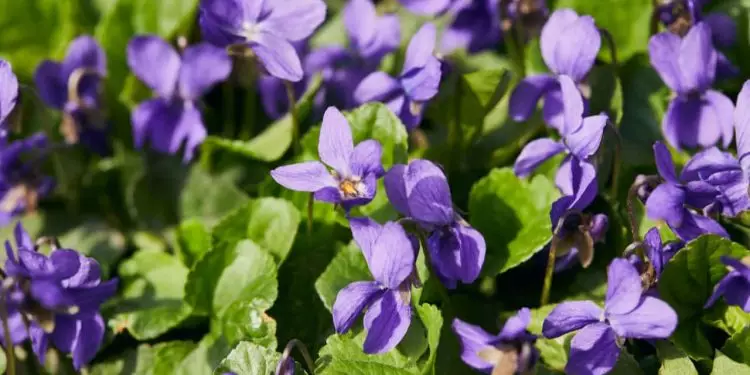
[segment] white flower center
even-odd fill
[[[365,193],[366,187],[359,177],[349,177],[341,180],[339,184],[339,189],[342,194],[345,198],[355,198],[363,196]]]

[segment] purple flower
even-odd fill
[[[107,126],[103,117],[100,95],[102,78],[106,76],[106,55],[94,38],[87,36],[82,36],[75,39],[69,46],[65,59],[61,62],[45,60],[38,66],[34,75],[34,80],[41,98],[47,105],[63,112],[64,117],[61,127],[61,131],[67,143],[72,144],[80,142],[96,152],[103,154],[109,151],[106,141],[106,130]]]
[[[178,152],[185,142],[184,161],[192,160],[196,148],[206,138],[206,132],[198,106],[198,99],[213,85],[227,78],[231,71],[231,61],[222,49],[203,43],[186,48],[181,56],[168,43],[156,36],[145,35],[133,38],[129,43],[127,49],[128,64],[135,75],[153,90],[158,97],[142,103],[136,107],[131,116],[135,146],[142,147],[148,137],[153,148],[161,152],[173,154]]]
[[[204,38],[209,42],[219,47],[238,46],[249,48],[260,61],[267,72],[271,75],[284,80],[298,81],[303,78],[302,64],[291,42],[307,39],[325,19],[326,5],[322,0],[202,0],[200,6],[200,23]]]
[[[278,78],[271,75],[264,74],[257,78],[257,88],[263,108],[266,113],[270,118],[275,120],[280,118],[289,111],[289,99],[284,80]],[[299,99],[305,91],[308,85],[309,77],[304,78],[292,84],[296,99]],[[297,42],[293,42],[292,44],[299,57],[308,55],[308,49],[307,40]]]
[[[532,370],[539,357],[538,351],[534,346],[537,337],[530,333],[526,329],[531,320],[530,309],[522,308],[517,314],[508,319],[500,333],[496,335],[491,335],[479,327],[464,322],[455,318],[452,325],[453,332],[458,336],[462,348],[461,357],[466,364],[475,369],[486,373],[507,374],[525,373]]]
[[[13,332],[19,336],[14,337],[13,342],[23,341],[26,337],[30,338],[33,350],[40,362],[44,363],[47,347],[51,343],[61,351],[72,354],[74,367],[78,370],[93,359],[104,338],[105,324],[99,312],[100,305],[115,294],[117,287],[117,279],[102,282],[99,264],[94,260],[69,249],[60,249],[53,245],[53,250],[49,257],[37,252],[28,234],[19,223],[15,229],[16,253],[10,243],[6,241],[7,259],[5,265],[6,282],[13,286],[8,294],[8,306],[13,316],[25,315],[30,321],[28,332]]]
[[[552,310],[543,323],[543,335],[548,338],[555,338],[572,331],[580,330],[572,339],[569,359],[565,369],[567,374],[578,375],[602,375],[608,373],[614,366],[619,356],[623,339],[660,339],[669,337],[677,326],[677,314],[668,304],[654,297],[643,295],[640,277],[637,271],[626,259],[614,259],[608,268],[608,285],[604,310],[590,301],[563,302]]]
[[[0,226],[7,225],[16,216],[35,210],[39,199],[48,195],[54,187],[54,181],[52,177],[44,176],[41,171],[41,164],[47,155],[48,143],[46,135],[42,133],[37,133],[27,138],[9,143],[4,141],[0,142]]]
[[[659,142],[655,142],[654,149],[657,169],[664,182],[652,191],[646,202],[646,209],[648,217],[652,219],[665,221],[680,239],[687,242],[703,234],[712,233],[728,237],[727,233],[719,223],[709,217],[698,214],[692,208],[704,209],[711,206],[716,199],[718,193],[714,187],[708,183],[697,179],[699,163],[688,163],[683,170],[679,179],[675,173],[675,167],[668,148]]]
[[[538,35],[539,29],[542,28],[549,15],[549,9],[545,0],[505,0],[500,2],[502,7],[501,14],[503,23],[502,28],[507,31],[516,23],[521,23],[520,29],[526,34],[522,36],[526,39],[533,35]]]
[[[543,58],[547,66],[553,74],[544,74],[527,77],[516,86],[509,101],[509,113],[515,121],[525,121],[532,115],[540,98],[544,97],[543,115],[546,123],[564,133],[563,99],[559,83],[555,76],[560,75],[569,76],[575,82],[581,82],[592,67],[601,45],[601,37],[592,17],[588,16],[580,16],[571,9],[562,9],[556,11],[552,14],[542,30],[540,43]]]
[[[6,138],[8,129],[11,125],[9,119],[17,103],[19,93],[18,82],[16,77],[12,70],[10,63],[4,60],[0,59],[0,138]]]
[[[732,121],[731,114],[734,108],[732,101],[721,93],[710,89],[714,81],[717,54],[710,41],[711,32],[706,24],[700,23],[693,26],[683,39],[676,35],[668,32],[663,32],[652,37],[649,43],[649,51],[651,63],[665,83],[676,95],[670,103],[662,122],[662,129],[669,144],[676,148],[685,147],[710,147],[721,141],[724,147],[728,147],[732,139]]]
[[[604,114],[593,116],[583,117],[584,103],[580,93],[573,80],[565,74],[558,77],[562,102],[563,115],[563,123],[559,130],[562,136],[562,141],[557,141],[551,138],[540,138],[528,143],[520,153],[514,165],[515,174],[522,177],[527,176],[543,163],[558,154],[564,152],[570,155],[562,162],[567,164],[570,158],[574,157],[582,161],[586,161],[594,155],[600,146],[604,130],[608,120],[608,116]]]
[[[411,12],[416,14],[428,16],[433,16],[441,14],[448,10],[450,6],[460,0],[399,0],[404,7]]]
[[[478,0],[474,1],[465,1],[453,10],[454,17],[452,22],[442,34],[440,52],[447,55],[457,49],[465,49],[472,53],[491,48],[499,43],[501,39],[501,28],[500,23],[499,0]]]
[[[711,306],[723,295],[725,300],[729,305],[739,306],[746,312],[750,312],[750,256],[739,260],[726,256],[722,256],[721,261],[729,268],[729,273],[720,280],[709,299],[705,305],[705,309]]]
[[[660,21],[672,32],[680,36],[685,36],[690,28],[694,25],[700,22],[705,22],[711,30],[712,39],[714,44],[720,47],[731,47],[736,41],[737,27],[732,18],[725,14],[721,13],[713,13],[703,16],[701,10],[706,1],[700,0],[673,0],[657,8],[656,11]]]
[[[656,286],[661,275],[668,261],[684,246],[684,242],[680,241],[673,242],[666,244],[663,243],[658,228],[654,227],[649,230],[644,237],[642,245],[648,263],[644,263],[643,259],[639,256],[635,254],[630,254],[627,258],[639,271],[642,276],[642,283],[647,292],[654,296],[657,296]]]
[[[294,359],[290,356],[286,356],[281,359],[278,363],[274,375],[295,375],[295,364]]]
[[[330,107],[325,112],[319,138],[318,150],[321,162],[311,161],[279,167],[271,171],[271,175],[276,182],[289,189],[306,192],[313,192],[316,200],[342,205],[347,211],[354,206],[368,204],[376,194],[376,181],[385,173],[381,164],[382,148],[379,142],[371,139],[365,140],[354,147],[351,130],[348,121],[336,108]],[[326,165],[334,170],[330,172]]]
[[[399,212],[417,222],[422,229],[430,233],[426,243],[432,265],[441,281],[449,288],[455,288],[458,281],[468,284],[476,280],[483,264],[486,251],[486,245],[483,236],[462,219],[454,210],[448,182],[442,170],[430,161],[418,159],[406,165],[394,165],[385,176],[385,187],[389,200]]]
[[[427,23],[413,36],[407,48],[404,65],[401,75],[396,79],[383,72],[375,72],[364,78],[354,92],[355,99],[360,103],[375,101],[383,102],[402,120],[409,130],[413,129],[421,122],[424,104],[437,94],[441,77],[441,65],[439,60],[433,55],[436,37],[436,27],[431,23]]]
[[[568,268],[573,265],[574,260],[578,259],[584,268],[588,267],[593,259],[594,243],[603,239],[608,226],[608,217],[603,214],[591,215],[582,213],[594,200],[598,192],[595,167],[589,163],[581,161],[576,158],[570,158],[561,167],[557,175],[556,183],[563,196],[553,203],[550,212],[550,218],[553,230],[553,236],[550,246],[554,246],[556,256],[561,259],[555,263],[558,272]]]
[[[360,246],[375,281],[356,281],[341,289],[336,298],[332,311],[336,332],[343,333],[348,331],[357,317],[366,309],[364,316],[364,327],[368,332],[363,346],[364,352],[369,354],[384,353],[394,348],[403,338],[411,322],[411,282],[418,245],[416,239],[410,238],[398,223],[389,222],[382,226],[368,218],[350,218],[350,224],[355,242]]]

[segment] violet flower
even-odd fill
[[[656,9],[657,15],[660,21],[673,33],[682,37],[686,35],[689,29],[696,24],[700,22],[704,22],[710,27],[713,42],[716,46],[724,48],[732,46],[736,41],[737,31],[737,27],[733,19],[728,15],[721,13],[711,13],[704,16],[701,9],[708,2],[704,0],[673,0],[661,6]]]
[[[440,48],[441,54],[449,54],[458,49],[466,49],[470,54],[494,47],[501,41],[501,34],[499,0],[477,0],[475,1],[464,1],[451,11],[454,15],[452,21],[442,34]]]
[[[423,230],[429,232],[426,245],[432,265],[441,281],[450,289],[455,288],[458,281],[468,284],[474,282],[479,274],[485,258],[486,244],[482,234],[473,228],[455,212],[447,179],[441,169],[430,161],[418,159],[406,165],[395,165],[389,170],[384,179],[386,192],[391,203],[401,214],[417,222]]]
[[[565,369],[567,374],[578,375],[602,375],[608,373],[615,365],[619,356],[623,339],[661,339],[669,337],[677,326],[677,314],[668,304],[654,297],[643,295],[640,277],[636,269],[626,260],[618,258],[612,261],[608,268],[608,285],[604,310],[590,301],[563,302],[552,310],[543,323],[543,335],[547,338],[555,338],[572,331],[580,330],[572,339],[569,359]]]
[[[174,154],[178,152],[183,143],[185,144],[183,160],[188,161],[193,158],[196,147],[201,144],[207,135],[198,106],[198,101],[202,95],[217,83],[227,78],[231,71],[231,60],[222,49],[203,43],[188,47],[184,51],[181,56],[173,47],[157,36],[146,35],[133,38],[129,43],[127,49],[128,64],[135,75],[155,92],[156,98],[143,102],[133,110],[131,117],[135,147],[142,147],[146,139],[150,140],[151,146],[159,152]]]
[[[658,228],[654,227],[649,230],[645,235],[642,245],[647,262],[646,264],[641,257],[636,254],[630,254],[627,258],[636,268],[641,275],[642,284],[645,292],[653,296],[657,296],[656,286],[661,275],[668,261],[683,247],[685,243],[681,241],[676,241],[665,244],[662,241],[660,233]]]
[[[102,81],[106,74],[106,55],[95,39],[89,36],[81,36],[72,41],[68,48],[66,58],[61,62],[46,60],[42,61],[35,71],[34,80],[40,96],[47,105],[63,112],[63,120],[60,130],[67,144],[81,143],[97,153],[104,154],[109,152],[109,147],[106,142],[106,135],[107,125],[103,116],[100,94]]]
[[[13,71],[10,63],[0,58],[0,138],[5,138],[11,124],[9,123],[10,117],[14,110],[18,100],[19,90],[18,81]]]
[[[321,161],[310,161],[279,167],[271,171],[272,178],[281,185],[292,190],[307,192],[313,192],[316,200],[337,204],[341,204],[347,211],[355,206],[369,203],[376,195],[377,179],[383,176],[384,172],[381,162],[382,148],[379,142],[369,139],[361,142],[355,147],[353,143],[351,130],[348,122],[338,109],[329,106],[324,115],[319,138],[318,151]],[[334,170],[329,172],[327,166]]]
[[[557,78],[560,88],[563,113],[563,125],[559,128],[562,138],[561,142],[550,138],[540,138],[528,143],[518,156],[514,165],[514,173],[521,178],[527,176],[543,163],[556,155],[563,152],[570,155],[562,162],[567,164],[572,156],[582,161],[586,161],[594,155],[599,148],[608,119],[606,114],[584,117],[584,103],[580,92],[571,78],[565,75],[561,75]]]
[[[678,237],[684,241],[689,241],[703,234],[710,233],[728,237],[727,233],[721,225],[712,218],[695,213],[695,209],[704,209],[711,206],[716,199],[718,193],[715,188],[705,181],[694,180],[695,168],[684,168],[679,179],[675,173],[675,167],[668,149],[661,142],[656,142],[653,147],[655,156],[657,169],[664,182],[654,189],[646,201],[646,211],[649,218],[666,222]]]
[[[115,294],[117,287],[117,279],[102,282],[99,264],[94,259],[84,256],[73,250],[57,248],[53,245],[53,250],[49,257],[37,252],[28,234],[19,223],[14,231],[17,250],[14,252],[10,243],[6,240],[5,282],[12,286],[8,296],[8,307],[11,314],[9,320],[15,321],[22,315],[31,321],[27,332],[12,327],[14,344],[23,341],[28,337],[31,341],[33,351],[41,363],[45,363],[45,354],[50,343],[63,352],[71,354],[75,369],[79,370],[93,359],[103,341],[106,325],[99,312],[100,305]]]
[[[439,60],[433,55],[436,41],[436,27],[431,23],[425,23],[412,38],[407,48],[403,70],[398,78],[394,78],[383,72],[375,72],[364,78],[354,92],[355,99],[360,103],[379,101],[385,103],[403,122],[408,130],[412,130],[421,122],[424,104],[437,94],[441,77],[441,65]]]
[[[726,256],[722,256],[721,261],[729,269],[729,273],[720,280],[709,299],[705,304],[705,308],[712,306],[722,295],[728,304],[737,306],[741,308],[746,312],[750,313],[750,256],[739,260]]]
[[[543,26],[549,15],[549,10],[546,0],[501,0],[502,31],[509,31],[514,25],[520,23],[520,30],[524,32],[523,40],[526,40],[532,36],[538,35],[539,31]]]
[[[717,54],[710,41],[711,32],[706,24],[700,23],[693,26],[683,39],[669,32],[664,32],[653,36],[649,42],[649,51],[651,63],[665,83],[676,95],[672,100],[662,121],[662,129],[669,144],[676,148],[687,147],[710,147],[721,141],[724,147],[728,147],[732,139],[732,121],[731,114],[734,108],[732,101],[721,93],[710,89],[714,81]]]
[[[427,16],[434,16],[439,15],[445,12],[455,3],[461,0],[398,0],[406,9],[415,14]]]
[[[364,316],[364,326],[367,332],[363,347],[364,352],[369,354],[384,353],[394,348],[403,338],[411,322],[411,295],[412,275],[415,271],[414,265],[418,248],[417,240],[409,237],[399,223],[391,222],[381,225],[368,218],[350,218],[350,224],[354,240],[361,248],[375,281],[355,281],[338,292],[332,311],[336,332],[340,334],[348,331],[357,317],[366,309]]]
[[[559,9],[552,14],[542,30],[540,42],[543,60],[553,74],[542,74],[527,77],[517,85],[512,94],[509,103],[509,114],[516,121],[526,121],[533,113],[540,98],[544,97],[543,115],[546,123],[563,133],[564,122],[562,93],[556,76],[564,75],[569,76],[575,83],[582,82],[593,65],[601,45],[601,37],[592,17],[588,16],[579,16],[575,11],[568,9]]]
[[[46,135],[42,133],[37,133],[27,138],[9,143],[5,141],[0,142],[0,226],[4,226],[10,223],[13,218],[36,209],[39,199],[50,194],[54,186],[54,179],[48,176],[44,176],[41,171],[42,163],[46,158],[48,150],[48,141]]]
[[[538,351],[534,346],[536,336],[528,332],[527,328],[531,320],[531,314],[529,308],[522,308],[517,314],[508,319],[498,335],[489,334],[480,327],[466,323],[456,318],[451,327],[461,343],[461,358],[468,366],[485,373],[509,375],[531,371],[539,357]]]
[[[266,74],[262,74],[257,79],[256,84],[261,103],[266,114],[271,119],[276,120],[289,112],[289,96],[285,85],[285,81],[274,76]],[[309,77],[305,76],[301,80],[291,83],[297,100],[303,95],[308,85]],[[291,42],[298,56],[303,57],[309,55],[307,39],[296,42]]]
[[[320,0],[202,0],[199,9],[199,21],[205,40],[219,47],[248,48],[258,58],[267,72],[271,75],[284,80],[297,82],[303,78],[302,64],[291,42],[307,39],[325,19],[326,11],[326,4]]]
[[[274,375],[295,375],[295,363],[293,357],[288,356],[282,358],[278,363],[274,373]]]
[[[550,212],[550,218],[553,230],[553,235],[550,245],[555,247],[555,254],[558,259],[555,263],[555,271],[558,272],[569,268],[577,258],[584,268],[588,267],[593,259],[594,243],[603,240],[608,226],[608,217],[603,214],[590,215],[583,212],[594,200],[598,192],[595,167],[590,163],[581,161],[576,158],[571,158],[568,162],[564,163],[558,172],[556,183],[563,196],[553,203]]]

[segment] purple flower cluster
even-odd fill
[[[72,356],[74,367],[78,370],[93,359],[103,341],[106,324],[99,313],[100,305],[115,294],[118,283],[116,279],[102,282],[100,266],[96,261],[80,254],[74,250],[59,248],[54,244],[52,252],[49,256],[39,253],[27,232],[18,224],[15,229],[15,250],[7,240],[2,292],[8,314],[9,336],[14,346],[30,339],[33,351],[40,362],[44,363],[48,347],[51,343],[59,350]]]

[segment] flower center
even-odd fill
[[[241,36],[245,37],[248,41],[253,40],[254,40],[257,35],[260,31],[261,29],[257,23],[246,22],[242,23]]]
[[[364,195],[365,185],[360,179],[352,177],[352,178],[343,179],[339,184],[339,189],[345,198],[355,198],[360,197]]]

